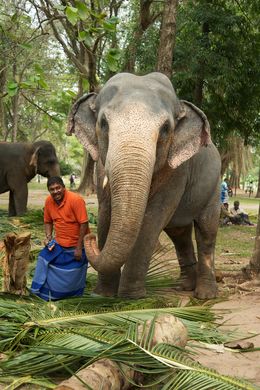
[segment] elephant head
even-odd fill
[[[92,93],[82,97],[72,108],[69,118],[68,130],[69,134],[74,133],[96,162],[100,158],[105,170],[105,184],[108,179],[111,196],[111,220],[107,240],[101,252],[86,238],[85,245],[89,260],[95,269],[104,274],[119,270],[126,260],[134,245],[141,227],[150,191],[153,176],[162,169],[175,169],[199,151],[201,146],[207,145],[210,141],[209,124],[204,114],[197,108],[190,103],[178,100],[170,80],[162,74],[154,73],[144,76],[137,76],[126,73],[122,73],[113,77],[107,82],[98,95]]]
[[[46,177],[55,176],[59,176],[60,172],[58,160],[56,154],[55,148],[51,142],[42,140],[43,141],[38,141],[32,144],[31,156],[30,161],[30,167],[34,170],[34,175],[38,173]]]

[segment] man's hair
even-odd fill
[[[234,201],[234,205],[239,205],[241,203],[238,201]]]
[[[54,184],[58,184],[64,187],[65,187],[65,185],[62,178],[58,176],[52,176],[54,177],[49,177],[47,181],[47,188],[49,189],[50,186]]]

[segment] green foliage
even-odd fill
[[[161,20],[159,16],[165,3],[152,1],[150,10],[155,20],[138,40],[135,34],[140,24],[140,2],[135,0],[130,2],[91,1],[57,1],[54,6],[49,4],[50,20],[55,20],[57,31],[63,40],[58,42],[51,29],[51,23],[42,23],[40,29],[33,12],[28,14],[31,1],[25,1],[23,9],[10,0],[0,2],[0,47],[2,55],[0,61],[1,78],[0,89],[0,104],[3,103],[4,117],[0,118],[1,127],[4,122],[3,137],[8,141],[13,140],[15,117],[18,121],[16,141],[33,141],[40,138],[48,139],[55,144],[60,158],[80,171],[82,160],[82,149],[78,148],[79,155],[70,141],[66,141],[65,131],[68,112],[78,93],[87,92],[93,87],[93,78],[101,84],[114,73],[123,69],[126,59],[132,52],[125,50],[132,44],[137,46],[135,69],[138,74],[144,74],[155,70],[156,66]],[[192,101],[205,111],[210,121],[213,138],[220,150],[225,148],[227,134],[241,135],[245,142],[256,147],[259,143],[259,71],[260,45],[258,25],[259,4],[256,0],[234,2],[230,1],[203,1],[179,2],[177,16],[177,31],[173,62],[174,70],[172,80],[178,94],[182,98]],[[34,1],[35,10],[39,11],[40,2]],[[92,75],[88,73],[90,63],[94,66]]]
[[[178,29],[176,46],[174,58],[174,72],[173,81],[179,95],[184,98],[200,105],[206,112],[211,124],[213,138],[219,147],[224,144],[228,133],[236,133],[241,135],[247,143],[259,139],[259,121],[258,116],[259,96],[259,71],[260,67],[259,58],[260,43],[257,28],[257,18],[251,7],[255,4],[255,1],[245,2],[240,2],[240,6],[233,2],[215,1],[211,2],[203,1],[202,2],[184,3],[180,5],[177,24]],[[203,95],[202,102],[197,101],[196,90],[201,82],[203,86]]]
[[[13,127],[16,116],[18,120],[17,141],[34,141],[40,137],[52,140],[59,146],[61,135],[64,131],[61,125],[66,117],[72,100],[71,96],[62,92],[65,85],[67,91],[76,78],[65,79],[66,74],[62,79],[57,72],[68,67],[60,57],[61,53],[51,37],[46,35],[40,36],[37,29],[32,24],[31,18],[27,17],[22,9],[15,8],[15,4],[8,2],[0,4],[0,11],[5,12],[8,8],[8,12],[0,21],[0,44],[2,55],[0,63],[1,69],[5,70],[4,77],[1,83],[0,100],[3,95],[4,116],[0,119],[6,123],[6,134],[2,135],[8,140],[14,140]],[[17,28],[11,28],[14,22]],[[59,133],[56,138],[55,132]]]
[[[105,3],[101,5],[93,3],[89,4],[78,1],[77,0],[73,6],[69,4],[65,6],[65,15],[69,22],[73,26],[77,27],[78,32],[77,37],[78,42],[83,43],[86,48],[92,50],[99,40],[103,41],[106,40],[104,48],[105,55],[101,58],[101,62],[105,62],[105,66],[113,72],[119,70],[119,64],[120,50],[114,47],[110,48],[107,42],[111,42],[114,38],[117,31],[117,26],[120,20],[115,16],[108,17],[108,15],[111,10],[109,11]],[[59,10],[62,14],[62,9]]]
[[[29,375],[31,380],[43,380],[45,375],[55,374],[64,368],[71,372],[88,365],[101,358],[109,358],[119,363],[123,363],[145,375],[148,381],[145,385],[149,388],[155,384],[160,384],[160,389],[196,388],[203,389],[210,385],[220,389],[254,389],[251,384],[229,377],[223,376],[212,370],[203,367],[190,357],[188,353],[167,344],[161,344],[151,347],[154,325],[157,315],[164,313],[171,313],[180,318],[190,318],[184,321],[188,330],[192,329],[192,334],[196,337],[196,328],[202,340],[214,330],[218,336],[218,342],[233,338],[220,332],[214,323],[215,315],[208,306],[175,308],[171,307],[156,309],[127,310],[128,302],[124,299],[125,308],[116,311],[114,306],[114,299],[89,297],[85,296],[81,301],[86,300],[93,306],[88,313],[78,313],[75,309],[75,303],[73,312],[65,312],[66,302],[47,303],[38,299],[30,298],[18,299],[2,295],[0,299],[0,348],[7,356],[0,364],[2,372],[1,379],[6,382],[15,374],[17,379]],[[140,334],[140,326],[146,324],[147,320],[152,320],[150,330],[146,336]],[[103,305],[110,307],[110,311],[95,313],[102,310]],[[203,332],[199,331],[203,326]],[[133,306],[132,300],[129,305]]]
[[[61,176],[65,176],[71,174],[73,171],[73,169],[71,165],[62,160],[59,161],[60,167]]]

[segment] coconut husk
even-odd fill
[[[81,380],[85,382],[88,386],[94,390],[127,390],[130,386],[129,382],[125,378],[121,371],[119,369],[116,363],[108,359],[100,359],[94,363],[78,372],[77,375]],[[74,376],[60,383],[54,390],[86,390],[86,387],[78,378]],[[130,369],[126,366],[122,365],[121,369],[122,368],[128,377],[134,378],[134,371]]]

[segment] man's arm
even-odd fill
[[[46,237],[44,241],[44,245],[47,245],[49,241],[53,240],[52,239],[53,225],[53,223],[51,222],[46,222],[44,223],[45,231],[45,235]]]
[[[82,255],[83,241],[85,235],[90,232],[89,226],[88,222],[87,222],[80,224],[80,226],[79,237],[77,245],[75,249],[74,255],[76,260],[80,260]]]

